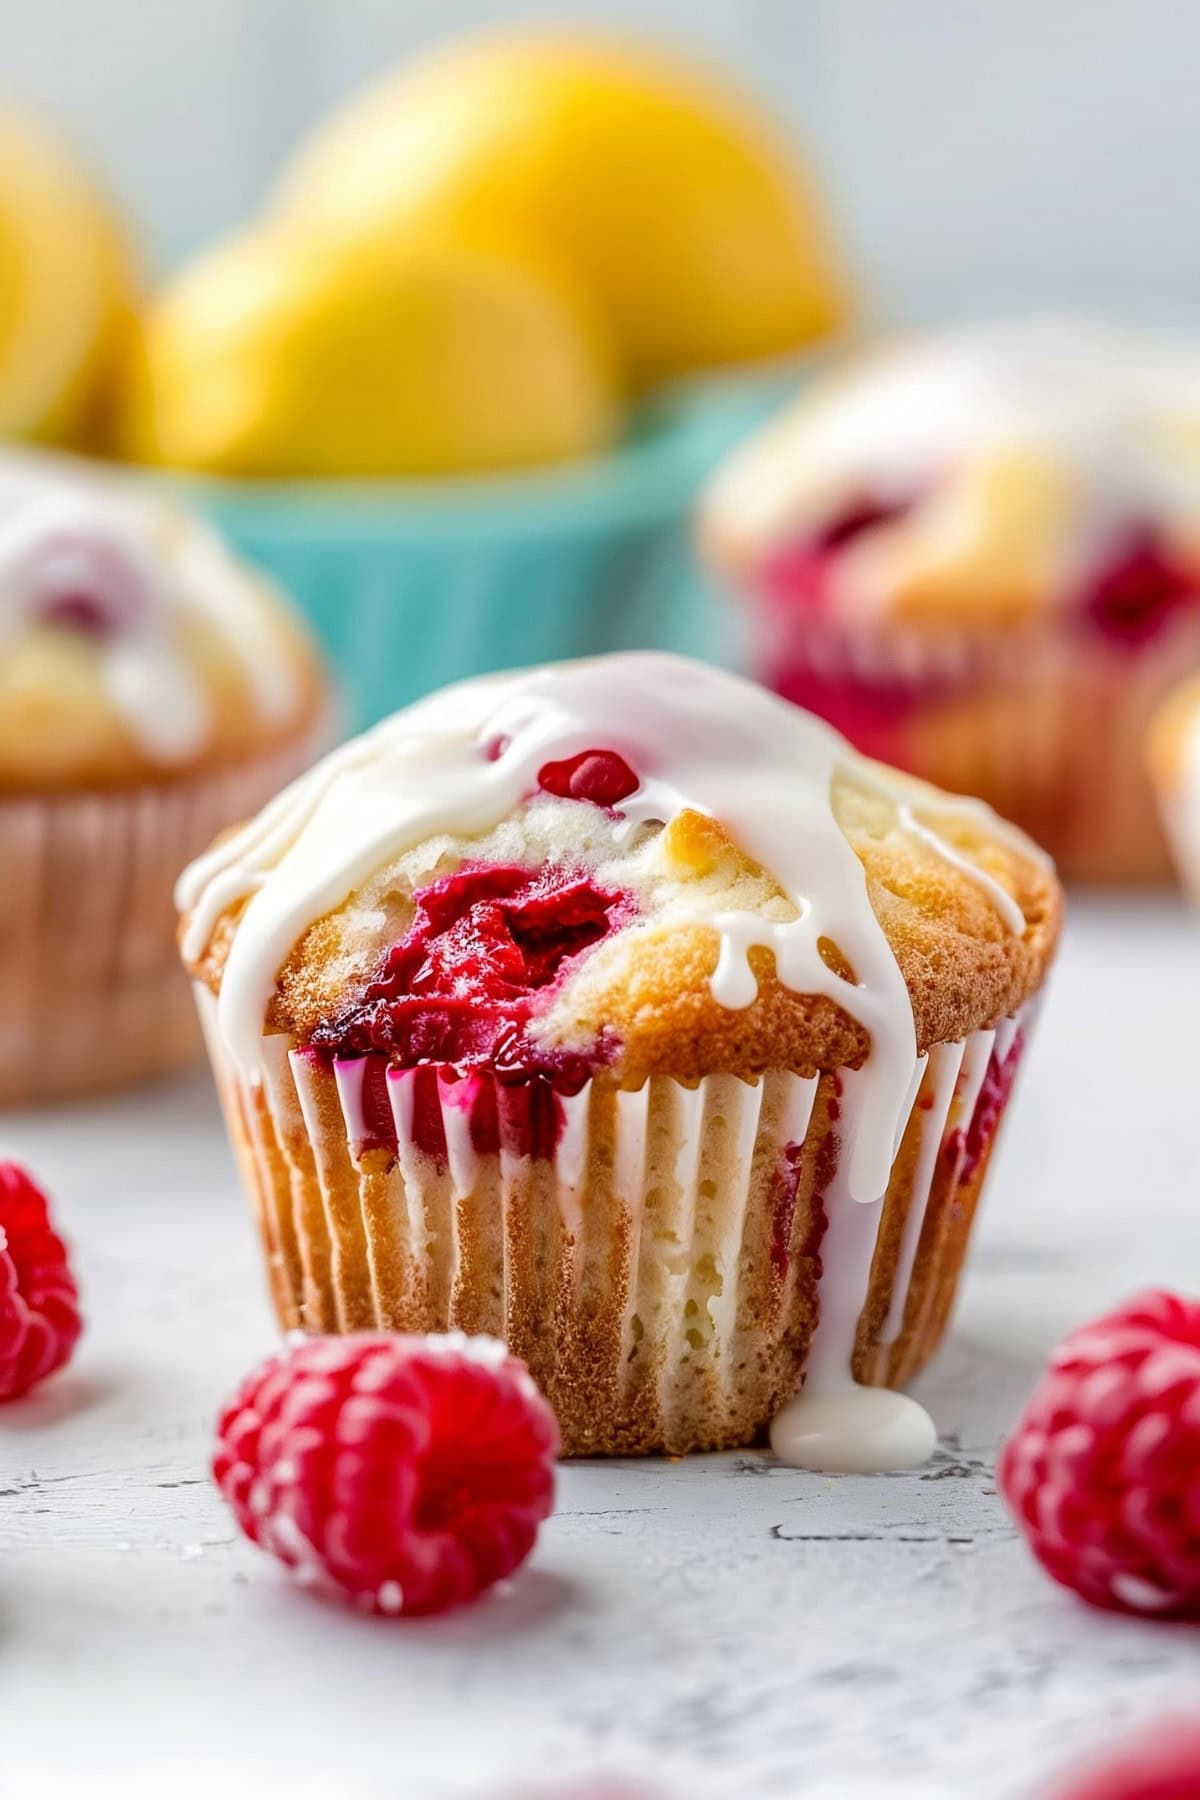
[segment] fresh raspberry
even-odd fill
[[[82,1329],[77,1290],[63,1242],[51,1227],[48,1200],[23,1169],[11,1162],[0,1162],[0,1400],[18,1397],[68,1361]]]
[[[524,1367],[494,1339],[453,1334],[426,1337],[362,1333],[297,1342],[273,1356],[245,1381],[219,1420],[213,1475],[246,1535],[292,1568],[300,1580],[381,1614],[430,1614],[461,1604],[514,1571],[531,1552],[539,1525],[552,1511],[558,1433],[554,1416]]]
[[[538,773],[538,785],[545,791],[559,797],[589,802],[603,808],[612,808],[635,792],[640,785],[640,779],[620,755],[611,750],[591,749],[568,759],[543,764]]]
[[[1053,1800],[1200,1800],[1200,1724],[1180,1718],[1161,1720],[1118,1748],[1091,1762],[1073,1779],[1054,1790]]]
[[[1052,1576],[1098,1606],[1163,1615],[1200,1615],[1200,1303],[1151,1290],[1109,1315],[1077,1330],[1060,1345],[999,1458],[999,1487],[1038,1559]]]

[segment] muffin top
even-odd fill
[[[264,577],[235,561],[211,531],[172,507],[65,458],[10,454],[0,458],[0,790],[19,794],[99,789],[165,780],[180,772],[231,765],[294,734],[320,713],[323,689],[315,651],[289,608]]]
[[[856,1067],[875,1093],[878,1130],[853,1153],[885,1176],[924,1052],[1012,1014],[1039,988],[1058,933],[1061,897],[1045,857],[979,803],[957,800],[859,757],[825,724],[741,678],[673,656],[628,654],[484,678],[455,686],[411,707],[339,750],[186,872],[179,885],[184,961],[218,996],[218,1027],[227,1052],[248,1081],[260,1075],[264,1031],[288,1033],[302,1048],[336,1059],[380,1051],[395,1066],[488,1070],[507,1080],[542,1074],[570,1092],[589,1079],[631,1089],[656,1072],[681,1079]]]
[[[1075,609],[1108,638],[1137,645],[1183,607],[1200,607],[1200,343],[1081,319],[1053,317],[988,325],[889,345],[818,384],[733,455],[714,477],[701,508],[701,540],[719,568],[781,605],[923,625],[1025,623],[1057,607]]]

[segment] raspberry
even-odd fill
[[[44,623],[102,639],[141,629],[152,612],[152,599],[141,563],[129,546],[107,530],[99,530],[82,518],[38,533],[27,549],[20,571],[23,585],[33,598],[35,613]]]
[[[543,1063],[522,1030],[546,999],[546,991],[572,968],[574,960],[625,924],[637,911],[632,894],[598,886],[585,871],[556,864],[534,871],[520,865],[467,865],[413,895],[414,919],[403,939],[389,950],[363,999],[342,1015],[320,1023],[311,1034],[311,1047],[338,1055],[385,1051],[398,1067],[438,1062],[463,1069],[493,1065],[505,1045],[505,1069],[539,1072]],[[524,1054],[514,1054],[514,1033]]]
[[[1037,1558],[1054,1578],[1098,1606],[1163,1615],[1200,1615],[1200,1303],[1151,1290],[1109,1315],[1077,1330],[1060,1345],[999,1458],[999,1487]]]
[[[1191,1721],[1177,1718],[1162,1720],[1127,1743],[1086,1767],[1075,1780],[1055,1790],[1054,1800],[1200,1800],[1200,1727]]]
[[[1136,527],[1129,532],[1108,563],[1097,572],[1083,598],[1085,615],[1102,635],[1121,647],[1138,648],[1152,641],[1183,609],[1196,607],[1198,598],[1194,576],[1149,527]]]
[[[212,1474],[246,1535],[293,1569],[300,1580],[381,1614],[428,1615],[464,1602],[514,1571],[531,1552],[539,1525],[552,1511],[558,1433],[554,1416],[524,1367],[495,1340],[456,1333],[424,1337],[364,1333],[296,1342],[270,1358],[245,1381],[220,1418]]]
[[[0,1161],[0,1400],[18,1397],[68,1361],[82,1329],[77,1288],[70,1269],[66,1248],[51,1226],[48,1199],[18,1165]]]
[[[591,749],[568,759],[544,764],[538,772],[538,785],[545,791],[559,797],[589,802],[603,808],[611,808],[634,793],[640,785],[640,779],[620,755],[611,750]]]

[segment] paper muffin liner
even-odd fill
[[[430,1068],[395,1072],[377,1055],[327,1062],[281,1034],[263,1039],[262,1082],[242,1082],[227,1060],[210,993],[197,994],[232,1140],[258,1218],[280,1325],[315,1332],[370,1328],[491,1332],[525,1360],[557,1412],[567,1454],[635,1453],[751,1444],[815,1363],[845,1380],[900,1386],[932,1355],[946,1325],[998,1119],[1003,1111],[1033,1012],[932,1051],[914,1072],[915,1099],[884,1200],[865,1207],[842,1190],[840,1143],[855,1131],[856,1077],[849,1071],[804,1078],[778,1071],[753,1082],[713,1075],[690,1087],[659,1075],[630,1092],[592,1082],[565,1098],[540,1082],[511,1085]]]
[[[1183,615],[1144,645],[1121,645],[1056,620],[1005,630],[924,630],[878,623],[847,625],[781,616],[779,609],[764,608],[755,623],[755,667],[761,680],[830,720],[863,750],[949,790],[981,796],[1050,851],[1066,879],[1160,882],[1170,874],[1170,857],[1146,772],[1145,743],[1150,721],[1169,691],[1200,666],[1200,620]]]
[[[198,1053],[200,1042],[188,981],[179,966],[173,888],[179,871],[223,829],[256,811],[320,749],[324,732],[307,734],[238,767],[110,793],[0,798],[0,1105],[25,1105],[114,1087],[179,1065]]]

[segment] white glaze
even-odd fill
[[[165,768],[190,761],[204,749],[212,728],[211,708],[180,634],[188,616],[203,617],[220,634],[239,669],[256,712],[266,724],[285,721],[300,699],[293,661],[279,653],[278,635],[253,582],[212,534],[195,521],[170,512],[111,479],[81,475],[63,460],[0,455],[0,650],[38,623],[56,597],[84,593],[111,619],[111,629],[93,638],[100,680],[113,707],[144,756]]]
[[[928,489],[927,525],[934,506],[945,542],[973,534],[973,489],[955,482],[955,471],[1013,450],[1048,457],[1065,478],[1068,506],[1056,592],[1065,595],[1082,567],[1102,553],[1114,530],[1144,518],[1192,532],[1200,521],[1200,473],[1194,448],[1200,409],[1200,341],[1134,330],[1087,318],[1052,316],[990,323],[903,343],[864,363],[815,396],[807,395],[729,458],[710,486],[704,508],[718,540],[724,533],[751,553],[763,552],[807,526],[819,527],[842,505],[865,494],[908,502]]]
[[[859,1386],[850,1369],[860,1318],[867,1297],[884,1206],[882,1199],[870,1206],[848,1204],[840,1169],[825,1203],[828,1223],[821,1247],[818,1321],[807,1359],[803,1389],[775,1416],[769,1437],[775,1454],[790,1466],[832,1473],[859,1473],[916,1467],[928,1459],[936,1444],[936,1427],[924,1408],[910,1396],[891,1390]],[[1030,1008],[1017,1019],[1004,1020],[998,1029],[977,1031],[964,1043],[935,1046],[928,1059],[927,1108],[892,1285],[890,1309],[879,1338],[884,1347],[897,1341],[904,1323],[912,1276],[946,1131],[958,1129],[965,1133],[974,1116],[992,1055],[1004,1061]],[[842,1110],[847,1132],[855,1130],[864,1110],[858,1075],[843,1074]]]
[[[847,1141],[851,1146],[869,1116],[863,1070],[842,1074],[841,1125],[843,1147],[833,1185],[824,1197],[827,1224],[820,1248],[822,1271],[819,1287],[817,1324],[806,1359],[803,1389],[775,1416],[769,1436],[775,1455],[792,1466],[828,1472],[854,1473],[916,1466],[927,1459],[936,1442],[936,1430],[924,1409],[907,1395],[858,1386],[850,1367],[860,1318],[867,1294],[884,1206],[883,1193],[869,1204],[854,1204],[845,1171]]]
[[[177,903],[190,917],[183,948],[189,958],[201,956],[222,913],[248,898],[222,977],[219,1022],[236,1064],[251,1078],[260,1060],[263,1022],[278,971],[302,933],[394,857],[437,833],[469,838],[491,829],[534,791],[539,766],[599,745],[619,751],[643,777],[645,787],[621,805],[624,832],[646,817],[672,818],[685,806],[720,819],[744,853],[771,872],[796,906],[798,918],[777,924],[749,912],[718,916],[721,952],[712,992],[731,1010],[750,1005],[757,990],[748,955],[757,945],[772,949],[780,979],[796,992],[825,995],[847,1008],[871,1035],[872,1052],[864,1077],[870,1126],[857,1133],[849,1157],[850,1191],[867,1202],[882,1194],[911,1096],[916,1051],[911,1008],[903,977],[868,901],[863,868],[833,816],[830,785],[841,768],[893,799],[913,829],[912,805],[930,813],[963,805],[863,761],[824,723],[730,674],[678,658],[633,654],[483,678],[452,687],[408,709],[341,749],[279,796],[255,821],[192,865],[179,882]],[[957,867],[966,867],[1013,924],[998,884],[922,825],[921,837]],[[822,936],[837,941],[859,977],[853,988],[828,969],[817,947]],[[491,761],[485,748],[500,740],[507,746]],[[985,809],[988,830],[1007,830]]]
[[[937,1446],[936,1426],[925,1408],[909,1395],[887,1389],[852,1385],[814,1391],[806,1384],[804,1391],[785,1405],[771,1422],[770,1445],[777,1458],[791,1467],[829,1473],[872,1473],[917,1468],[927,1461]]]

